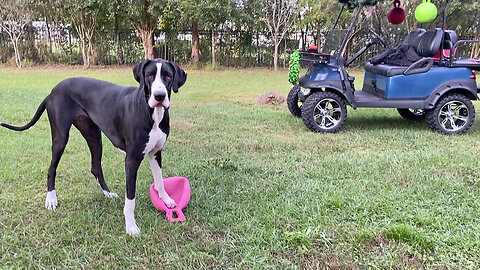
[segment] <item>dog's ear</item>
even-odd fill
[[[133,74],[136,81],[140,83],[140,88],[143,89],[144,89],[145,83],[144,81],[145,77],[144,71],[145,67],[149,62],[150,64],[150,60],[146,59],[147,60],[143,60],[135,65],[133,69]]]
[[[168,62],[172,67],[174,72],[172,84],[172,88],[173,92],[177,93],[179,88],[185,84],[187,77],[187,73],[177,65],[175,63],[168,61]]]

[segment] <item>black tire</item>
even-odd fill
[[[447,135],[461,134],[466,132],[473,124],[475,117],[475,109],[470,99],[465,95],[457,93],[451,93],[453,94],[448,94],[439,101],[432,110],[426,111],[426,121],[429,127],[434,130]]]
[[[425,110],[417,109],[397,109],[398,113],[404,118],[409,120],[413,120],[418,121],[425,119]]]
[[[338,95],[332,92],[326,91],[328,92],[317,92],[310,95],[303,104],[302,111],[302,120],[309,129],[315,132],[334,133],[341,129],[347,117],[347,109],[344,100]],[[335,122],[331,121],[332,118]]]
[[[298,92],[300,91],[300,87],[298,84],[294,86],[290,91],[287,98],[287,105],[289,110],[293,116],[297,117],[301,117],[301,113],[302,105],[298,97]]]

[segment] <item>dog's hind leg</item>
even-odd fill
[[[111,192],[106,183],[104,178],[103,171],[101,166],[102,150],[102,144],[101,131],[97,125],[87,116],[81,115],[76,117],[73,124],[81,133],[87,142],[91,155],[91,172],[98,181],[102,189],[105,196],[111,198],[119,196],[115,193]]]
[[[49,111],[48,113],[50,122],[52,138],[52,157],[50,166],[48,171],[47,188],[47,194],[45,203],[45,207],[50,210],[55,210],[58,204],[55,188],[56,171],[62,155],[68,141],[71,122],[68,118],[68,115],[58,116],[62,114],[57,114],[53,112]]]

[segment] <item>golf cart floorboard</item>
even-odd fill
[[[425,105],[425,99],[385,99],[369,91],[362,90],[360,91],[355,91],[354,96],[355,106],[358,107],[381,108],[414,108],[423,109]]]

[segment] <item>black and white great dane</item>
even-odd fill
[[[55,189],[55,182],[56,170],[68,140],[70,128],[72,124],[78,129],[86,140],[91,153],[91,172],[98,181],[106,197],[119,197],[116,193],[111,192],[105,181],[101,165],[102,148],[101,131],[110,139],[114,146],[125,152],[126,184],[126,194],[124,211],[126,230],[129,235],[136,235],[141,232],[136,223],[134,215],[137,171],[145,155],[147,153],[153,175],[155,187],[160,197],[168,207],[173,208],[176,204],[165,191],[163,183],[161,164],[161,151],[169,134],[169,112],[171,91],[176,92],[185,83],[187,75],[183,70],[174,63],[160,59],[143,60],[134,67],[133,72],[135,79],[140,83],[140,87],[125,87],[104,81],[88,78],[79,77],[66,79],[58,84],[44,100],[40,105],[33,119],[26,126],[18,127],[0,123],[1,126],[18,131],[23,131],[33,126],[38,120],[46,108],[50,124],[52,137],[52,157],[48,175],[45,207],[50,210],[55,210],[57,206],[57,197]]]

